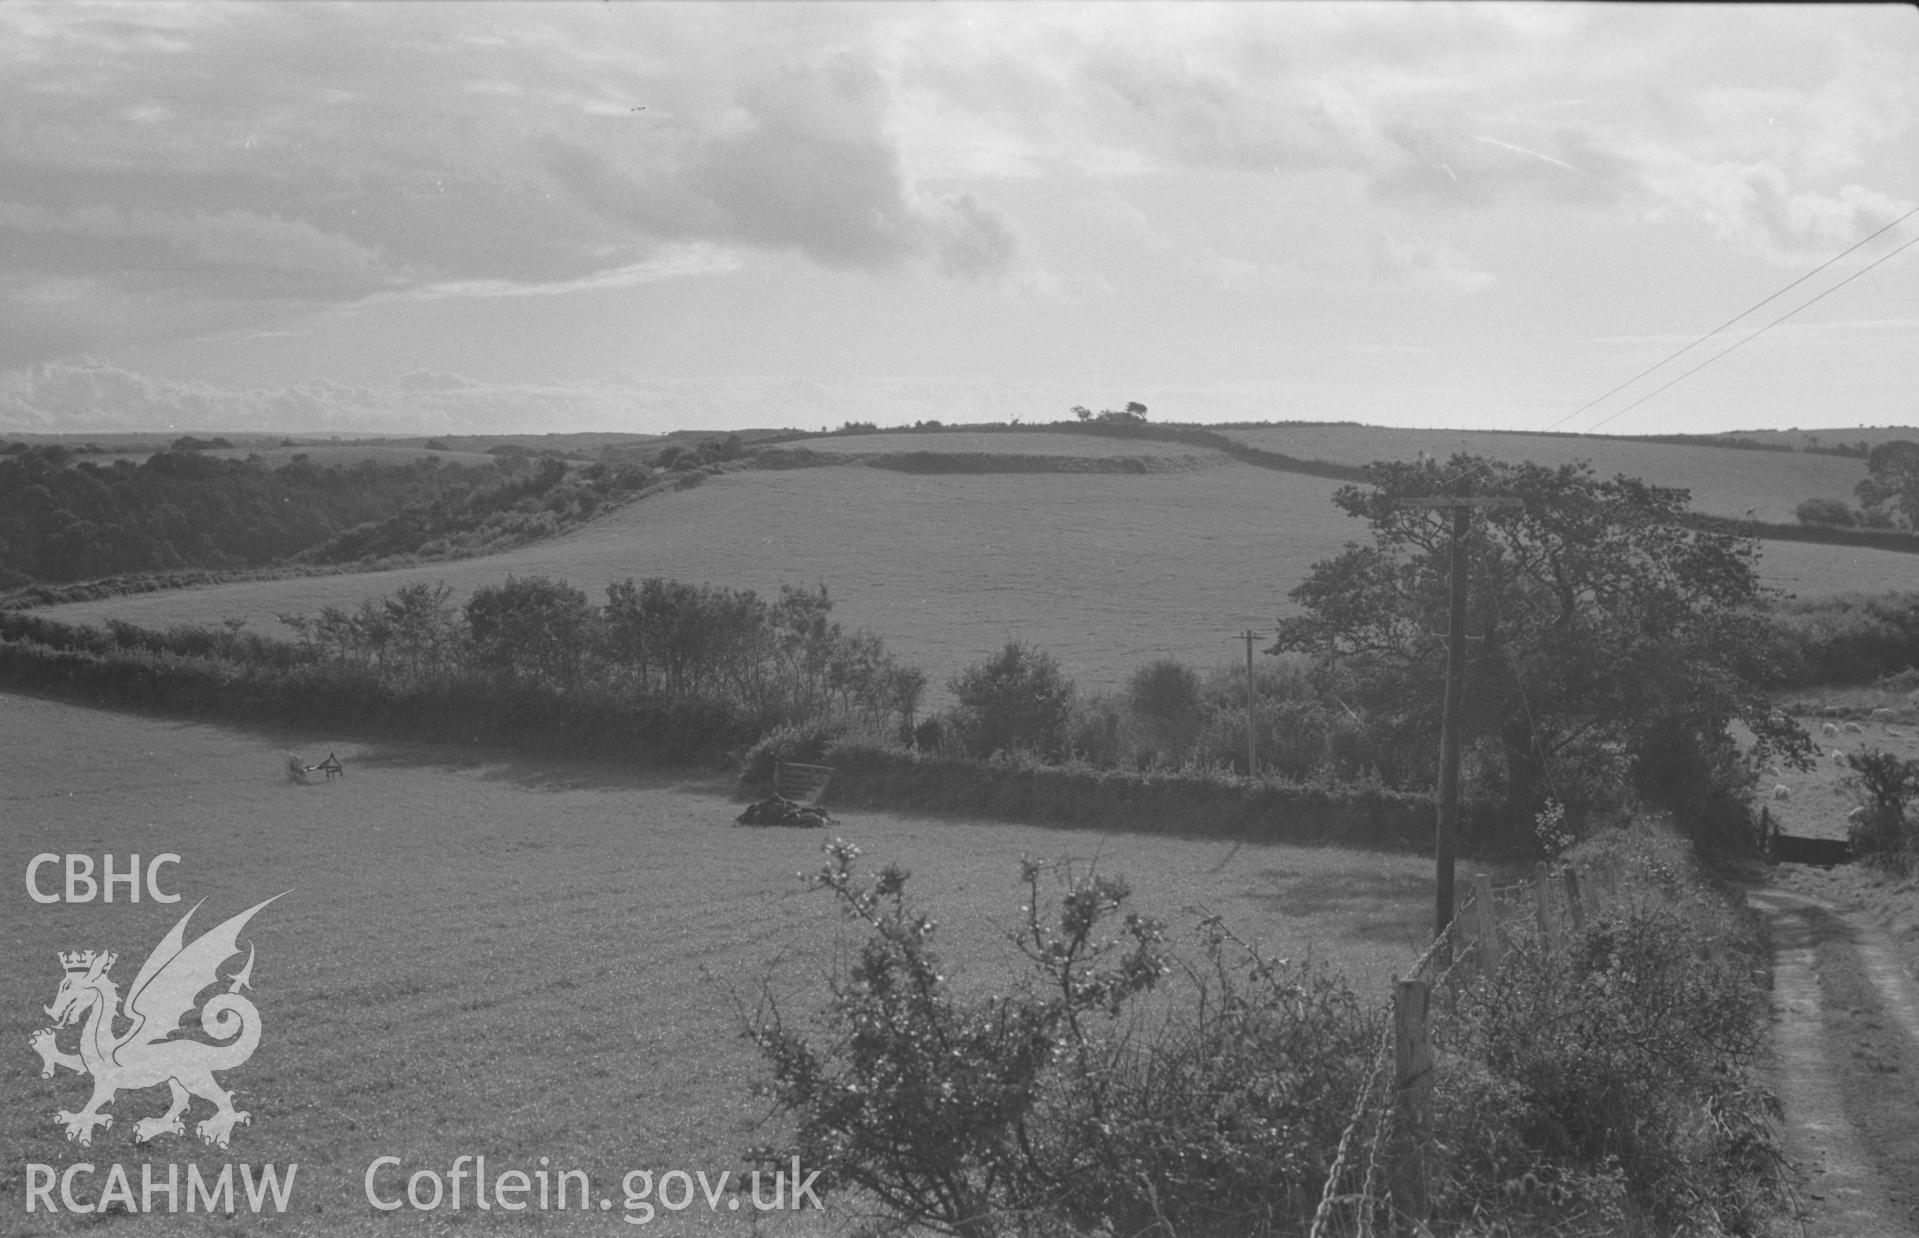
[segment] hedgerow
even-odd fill
[[[1024,961],[1009,974],[956,988],[939,959],[934,921],[907,896],[908,875],[895,866],[857,874],[858,848],[836,838],[811,882],[863,931],[861,944],[826,973],[822,1007],[786,992],[745,1014],[743,1030],[761,1050],[777,1128],[748,1158],[771,1168],[799,1159],[844,1206],[877,1210],[875,1233],[923,1229],[973,1238],[1012,1234],[1111,1234],[1249,1238],[1303,1234],[1330,1219],[1339,1233],[1408,1225],[1384,1179],[1408,1147],[1395,1137],[1385,1003],[1356,992],[1334,972],[1268,958],[1215,917],[1201,916],[1188,946],[1158,920],[1134,910],[1123,878],[1023,861],[1024,904],[1007,932]],[[1772,1098],[1755,1084],[1752,1065],[1766,1028],[1752,932],[1687,862],[1671,834],[1626,832],[1622,903],[1553,947],[1523,931],[1499,968],[1483,972],[1448,967],[1435,1000],[1436,1085],[1422,1232],[1464,1235],[1543,1233],[1585,1236],[1758,1233],[1781,1204],[1783,1173]]]

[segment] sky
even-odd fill
[[[1158,421],[1335,420],[1397,425],[1652,433],[1919,423],[1919,246],[1919,132],[1919,13],[1909,6],[1280,3],[782,3],[76,4],[0,3],[0,430],[478,433],[1046,420],[1140,401]],[[1636,376],[1748,310],[1753,311],[1643,378]]]

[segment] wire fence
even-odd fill
[[[1529,877],[1497,884],[1485,873],[1474,875],[1449,925],[1393,985],[1390,1012],[1323,1187],[1308,1238],[1366,1238],[1398,1232],[1426,1233],[1433,1165],[1433,1087],[1439,1026],[1455,1012],[1459,995],[1495,975],[1509,951],[1556,953],[1592,919],[1625,910],[1618,858],[1605,855],[1583,868],[1567,862],[1538,864]]]

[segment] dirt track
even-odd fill
[[[1802,1169],[1803,1233],[1870,1238],[1919,1234],[1919,988],[1882,932],[1825,900],[1776,888],[1752,894],[1752,902],[1768,919],[1774,962],[1775,1086],[1784,1109],[1788,1152]]]

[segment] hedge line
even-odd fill
[[[540,755],[706,763],[751,744],[761,725],[721,703],[620,697],[598,692],[562,693],[546,687],[511,686],[470,679],[442,679],[398,688],[361,669],[314,662],[280,670],[245,665],[218,658],[124,650],[61,648],[30,640],[0,641],[0,686],[113,707],[160,710],[176,715],[281,726],[334,728],[417,741],[478,744]]]
[[[1275,842],[1320,842],[1419,850],[1431,847],[1434,807],[1431,796],[1367,786],[1320,786],[1179,773],[1144,773],[971,761],[856,742],[831,745],[823,759],[836,770],[824,798],[830,805],[952,812],[1030,822]]]

